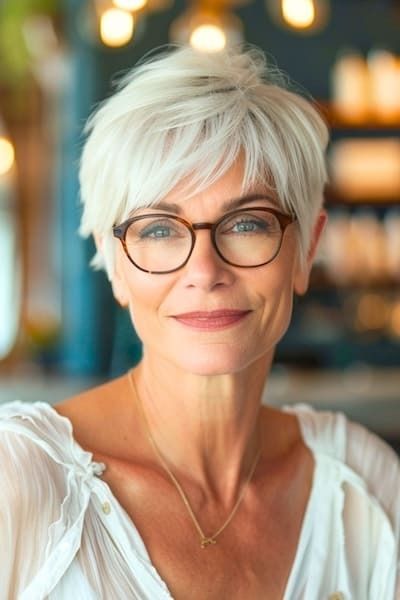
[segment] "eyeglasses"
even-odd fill
[[[195,245],[197,230],[209,229],[213,246],[220,258],[231,266],[249,268],[262,266],[274,260],[280,250],[285,229],[296,220],[296,216],[284,214],[272,208],[260,207],[238,209],[225,215],[214,223],[203,222],[191,223],[180,217],[164,213],[145,214],[130,218],[119,225],[113,227],[113,233],[121,242],[128,259],[140,270],[154,274],[164,274],[173,272],[181,268],[188,262]]]

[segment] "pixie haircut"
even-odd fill
[[[328,140],[328,132],[324,121],[311,103],[300,95],[289,90],[285,78],[274,65],[269,66],[263,53],[253,48],[227,50],[214,54],[201,53],[188,47],[178,47],[142,61],[119,80],[115,93],[101,104],[90,117],[85,128],[87,136],[82,153],[80,169],[81,198],[84,206],[80,232],[85,238],[91,234],[102,237],[101,247],[91,262],[95,268],[105,268],[109,278],[113,278],[116,241],[113,237],[112,227],[128,218],[136,209],[152,206],[168,194],[178,183],[183,184],[186,197],[205,189],[223,175],[241,154],[244,158],[243,193],[261,183],[276,193],[279,208],[297,217],[300,258],[305,259],[314,222],[323,202],[323,190],[326,179],[325,151]]]

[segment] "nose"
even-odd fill
[[[206,290],[210,290],[217,286],[226,285],[230,285],[234,279],[234,275],[233,268],[223,261],[216,251],[212,243],[210,232],[208,227],[198,227],[196,230],[196,238],[193,250],[190,257],[183,270],[184,283],[189,287],[198,287]]]

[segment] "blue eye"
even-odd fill
[[[235,219],[228,222],[224,225],[222,233],[229,234],[249,235],[256,234],[262,234],[269,233],[271,229],[270,224],[263,220],[252,217],[250,218],[242,218],[239,220]]]
[[[143,221],[137,221],[135,225],[131,228],[131,233],[137,241],[143,242],[148,241],[177,241],[180,239],[187,237],[187,233],[184,227],[178,222],[174,221],[171,219],[143,219]]]
[[[254,235],[274,235],[280,232],[279,223],[275,216],[273,214],[267,213],[262,214],[249,211],[227,217],[221,224],[220,233],[227,235],[243,235],[247,236]]]
[[[258,221],[254,221],[247,220],[249,221],[242,220],[235,224],[232,228],[233,231],[240,233],[254,233],[260,230],[266,230],[265,223]]]
[[[164,238],[169,237],[171,233],[169,227],[156,225],[158,226],[148,227],[145,230],[141,232],[140,236],[142,239],[145,238]]]

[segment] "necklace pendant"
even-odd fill
[[[201,541],[201,548],[205,548],[207,546],[212,544],[216,544],[216,540],[210,537],[208,538],[203,538]]]

